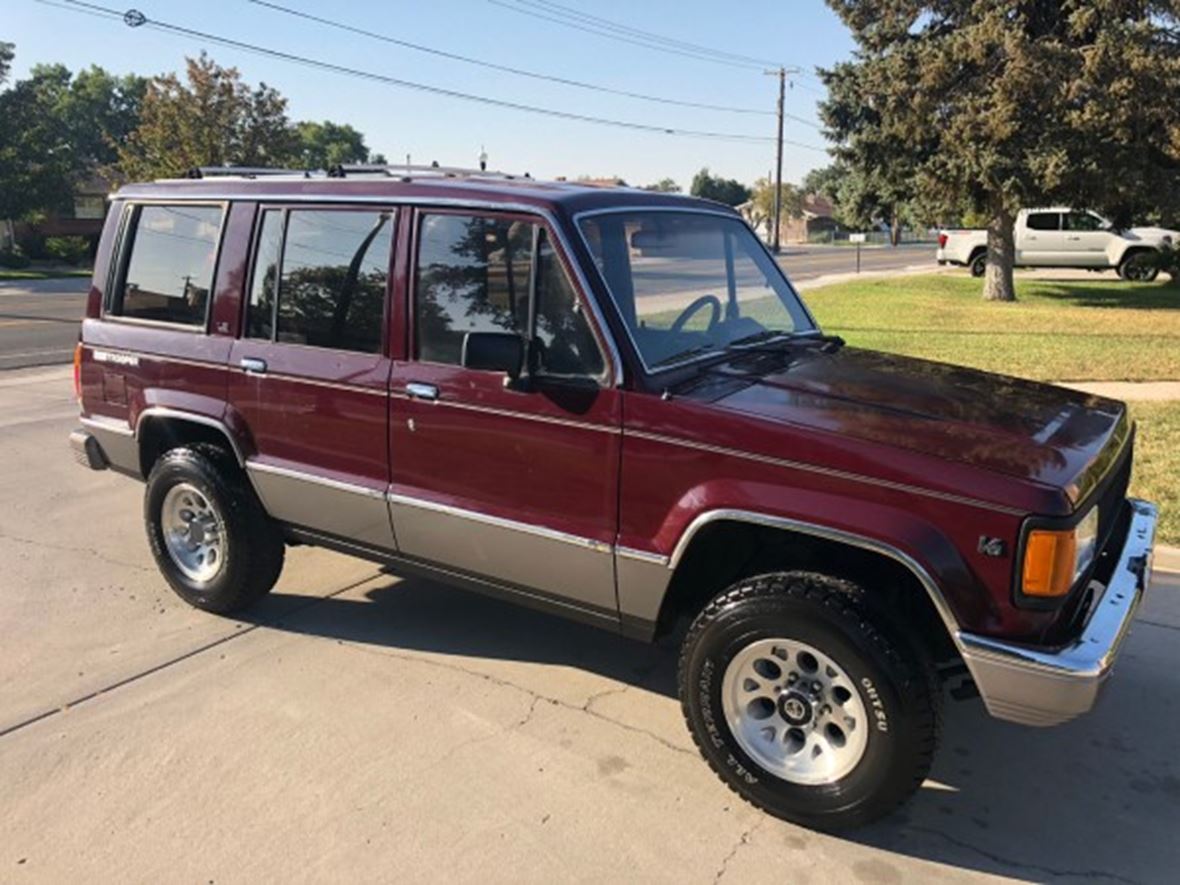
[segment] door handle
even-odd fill
[[[426,383],[416,382],[408,382],[405,387],[405,391],[411,398],[432,401],[437,401],[439,397],[439,391],[436,385]]]
[[[1078,236],[1071,236],[1067,238],[1070,241],[1080,241],[1082,237]]]
[[[267,373],[267,364],[265,360],[259,358],[245,357],[240,360],[240,366],[248,374],[255,374],[260,375]]]

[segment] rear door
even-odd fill
[[[1016,264],[1028,266],[1044,265],[1051,266],[1058,264],[1062,259],[1063,243],[1061,229],[1061,213],[1048,211],[1032,211],[1025,216],[1023,228],[1018,229],[1016,240]]]
[[[246,429],[255,449],[246,462],[249,475],[270,513],[282,521],[323,534],[383,549],[395,548],[385,496],[389,481],[387,437],[389,373],[387,310],[396,215],[394,207],[362,206],[262,205],[257,216],[242,335],[232,348],[229,400],[233,418]]]
[[[613,373],[572,269],[547,222],[538,216],[480,211],[422,210],[416,214],[410,278],[410,359],[394,364],[392,380],[391,459],[392,466],[391,508],[401,554],[471,576],[490,578],[517,591],[614,624],[617,614],[612,550],[617,527],[617,493],[622,404],[619,392],[608,381]],[[466,369],[461,364],[466,332],[509,332],[533,341],[531,387],[507,386],[504,373]]]

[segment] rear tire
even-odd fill
[[[917,789],[929,771],[940,733],[940,692],[935,671],[927,656],[884,618],[871,612],[858,585],[816,573],[786,572],[742,580],[712,600],[696,618],[683,643],[679,666],[679,692],[687,725],[702,755],[724,782],[746,800],[777,817],[817,829],[834,830],[864,825],[891,812]]]
[[[986,252],[980,252],[971,258],[969,265],[970,272],[973,277],[978,278],[983,277],[986,271]]]
[[[158,459],[148,477],[144,501],[145,526],[152,553],[162,574],[176,593],[193,607],[223,614],[245,609],[269,592],[281,574],[284,558],[284,541],[276,524],[265,512],[243,472],[230,454],[215,446],[201,444],[169,450]]]

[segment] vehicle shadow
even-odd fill
[[[1035,880],[1078,879],[1131,882],[1167,880],[1164,870],[1180,868],[1180,761],[1174,736],[1180,732],[1180,677],[1170,636],[1142,636],[1145,626],[1131,638],[1116,678],[1091,716],[1051,730],[1025,728],[990,719],[979,701],[945,703],[943,739],[931,775],[912,800],[884,821],[835,838],[963,870]],[[359,598],[335,597],[308,604],[306,598],[275,594],[256,609],[255,621],[276,629],[348,642],[461,658],[544,663],[581,669],[666,697],[675,697],[675,643],[649,645],[620,638],[602,630],[413,577],[384,584]],[[765,832],[780,831],[786,844],[797,844],[797,829],[771,821]]]
[[[1134,283],[1098,278],[1093,281],[1080,281],[1086,285],[1078,285],[1078,280],[1039,280],[1037,296],[1060,304],[1064,306],[1148,310],[1180,310],[1180,285],[1159,281],[1151,283]]]

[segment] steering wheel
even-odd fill
[[[712,308],[712,314],[708,325],[708,329],[715,327],[721,319],[722,307],[720,300],[714,295],[708,294],[699,297],[686,307],[671,325],[669,331],[673,333],[679,333],[692,317],[703,308],[708,306]]]

